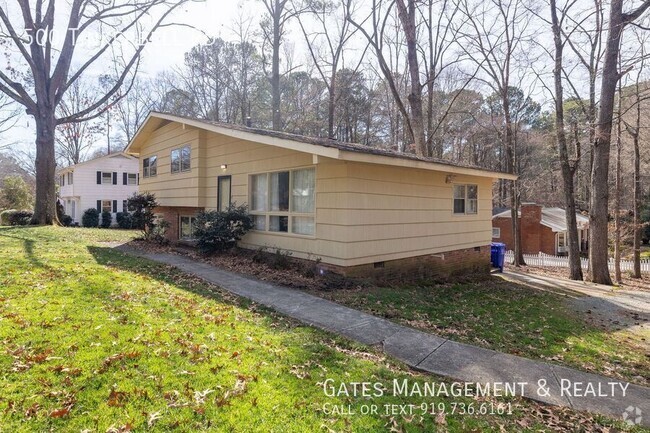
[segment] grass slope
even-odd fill
[[[477,403],[469,399],[424,399],[387,396],[374,399],[325,396],[321,385],[327,377],[339,382],[368,381],[390,382],[395,377],[429,382],[437,378],[415,374],[369,350],[283,318],[168,267],[121,254],[102,242],[129,240],[134,233],[112,230],[39,227],[35,228],[0,228],[0,431],[16,432],[49,431],[240,431],[244,432],[377,431],[574,431],[576,425],[584,431],[609,431],[609,424],[630,431],[630,427],[566,410],[551,410],[535,403],[512,399],[514,415],[381,416],[343,416],[324,413],[324,403],[344,405],[358,411],[362,404]]]

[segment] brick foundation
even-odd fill
[[[167,221],[170,225],[166,232],[166,236],[169,241],[176,244],[179,240],[179,232],[180,216],[193,216],[204,208],[192,207],[177,207],[161,206],[154,209],[154,213]]]
[[[378,281],[396,282],[403,281],[416,281],[421,279],[440,278],[447,278],[462,275],[473,275],[488,274],[490,270],[490,246],[483,246],[479,247],[457,250],[438,254],[417,256],[396,260],[346,267],[322,264],[318,267],[349,277],[368,278]]]

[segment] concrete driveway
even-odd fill
[[[650,337],[650,291],[634,291],[615,288],[608,286],[586,282],[575,281],[556,277],[550,277],[538,275],[511,269],[504,270],[504,274],[496,274],[506,280],[526,285],[538,289],[563,294],[569,298],[570,304],[578,310],[591,315],[593,320],[611,329],[621,329],[626,328],[634,332],[639,332]]]

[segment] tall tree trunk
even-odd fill
[[[641,241],[642,229],[640,219],[640,215],[642,203],[642,195],[640,169],[640,142],[639,144],[641,121],[641,105],[639,83],[637,79],[636,88],[636,113],[635,126],[633,136],[634,158],[634,206],[633,225],[634,229],[633,254],[634,265],[633,274],[633,278],[641,278],[640,256],[641,250]]]
[[[520,203],[519,192],[519,185],[517,180],[510,181],[510,195],[511,215],[514,250],[514,266],[518,267],[525,264],[523,253],[521,238],[521,230],[519,216],[519,207]],[[516,144],[510,112],[510,104],[508,88],[502,89],[502,105],[504,113],[506,158],[507,172],[515,174],[516,169]]]
[[[641,242],[642,229],[640,219],[640,215],[642,202],[641,191],[640,166],[640,155],[638,133],[634,139],[634,150],[635,154],[634,165],[634,208],[633,225],[634,229],[633,254],[634,265],[633,274],[633,278],[641,278],[641,268],[640,264]]]
[[[336,76],[337,66],[334,62],[331,71],[330,83],[328,87],[328,138],[332,139],[337,138],[334,131],[335,117],[336,88]]]
[[[564,191],[565,214],[568,236],[570,280],[583,280],[581,264],[574,189],[574,178],[575,168],[580,161],[576,161],[576,166],[572,167],[569,160],[567,141],[565,131],[562,76],[563,72],[563,53],[564,43],[562,39],[562,29],[558,18],[555,0],[550,0],[552,22],[555,50],[554,80],[555,90],[555,119],[556,139],[560,160]]]
[[[400,21],[403,27],[407,43],[407,56],[409,68],[411,93],[408,96],[409,104],[411,111],[411,122],[412,136],[417,156],[428,156],[424,128],[424,118],[422,102],[422,87],[420,82],[420,78],[417,43],[417,32],[415,19],[416,15],[416,11],[415,0],[408,0],[408,10],[403,0],[396,0]]]
[[[55,177],[56,166],[55,151],[55,129],[56,123],[54,115],[54,110],[42,109],[35,114],[36,130],[36,159],[35,163],[36,171],[36,196],[34,212],[32,220],[32,224],[37,224],[44,225],[57,223],[58,221],[56,214],[56,200]]]
[[[615,195],[614,206],[615,228],[614,251],[615,280],[617,284],[622,284],[622,278],[620,263],[621,259],[621,220],[620,216],[621,208],[620,202],[621,196],[621,184],[622,180],[621,175],[621,157],[622,143],[621,139],[622,127],[621,88],[619,84],[619,98],[616,127],[616,154],[615,177]]]
[[[609,28],[602,72],[600,106],[597,129],[592,151],[593,161],[591,176],[591,191],[589,215],[590,219],[589,242],[589,269],[592,282],[608,285],[612,284],[608,266],[608,234],[609,170],[612,126],[615,97],[619,78],[618,64],[621,36],[625,24],[622,9],[622,0],[612,0],[610,8]]]
[[[272,55],[271,87],[272,93],[272,128],[277,131],[282,129],[281,112],[280,67],[281,25],[282,8],[276,3],[273,16],[273,32]]]

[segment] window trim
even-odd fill
[[[73,185],[73,172],[68,172],[67,175],[67,184],[69,185]]]
[[[143,177],[145,178],[156,177],[157,175],[157,160],[158,162],[157,154],[154,154],[149,156],[145,158],[143,158],[142,163]],[[151,158],[155,158],[155,165],[156,169],[154,174],[151,174]],[[145,167],[145,163],[146,161],[147,165]]]
[[[137,174],[135,173],[127,173],[127,186],[132,186],[137,185]],[[130,179],[132,175],[134,180],[133,183],[130,183]]]
[[[265,216],[265,230],[257,230],[254,226],[251,230],[257,233],[263,233],[269,235],[276,235],[297,237],[311,239],[315,239],[317,231],[316,212],[316,201],[317,191],[316,187],[317,173],[317,167],[314,165],[305,166],[274,170],[249,173],[248,178],[248,195],[249,203],[252,203],[252,177],[266,174],[267,178],[266,211],[259,211],[249,210],[250,215],[255,216]],[[314,209],[312,213],[304,213],[292,211],[293,199],[292,189],[293,179],[293,172],[308,169],[314,170]],[[289,196],[288,211],[274,211],[270,210],[270,203],[271,197],[270,190],[271,174],[289,171]],[[313,225],[314,229],[312,234],[302,234],[293,232],[293,217],[308,217],[313,218]],[[288,216],[287,228],[287,232],[273,231],[269,230],[271,216]]]
[[[221,181],[229,178],[229,189],[228,193],[229,201],[229,207],[232,203],[232,175],[223,175],[217,177],[217,211],[224,211],[227,209],[220,209],[221,203],[221,198],[222,192]]]
[[[192,227],[193,222],[192,221],[197,219],[196,215],[179,215],[178,224],[178,239],[184,241],[192,241],[196,240],[195,234],[192,235],[192,237],[183,237],[182,232],[182,219],[185,218],[189,218],[190,220],[190,226]]]
[[[497,239],[501,237],[500,227],[492,227],[492,237],[493,239]],[[496,237],[495,235],[496,232]]]
[[[113,185],[113,172],[106,172],[102,171],[101,173],[102,185]],[[105,182],[106,176],[104,175],[108,174],[109,176],[109,182]]]
[[[478,215],[479,211],[479,205],[478,207],[479,199],[479,185],[475,183],[454,183],[451,188],[452,194],[452,215],[457,216],[473,216]],[[464,196],[462,199],[464,202],[464,212],[455,212],[455,201],[460,199],[455,198],[455,190],[457,186],[464,186]],[[468,193],[470,186],[476,186],[476,199],[468,199]],[[476,200],[476,212],[468,212],[468,206],[469,200]]]
[[[175,174],[187,172],[190,172],[192,168],[191,160],[191,156],[192,148],[190,144],[188,144],[172,149],[170,152],[170,173]],[[189,149],[189,164],[187,168],[183,169],[183,149]],[[176,171],[173,170],[173,158],[174,152],[180,152],[179,159],[179,169]]]

